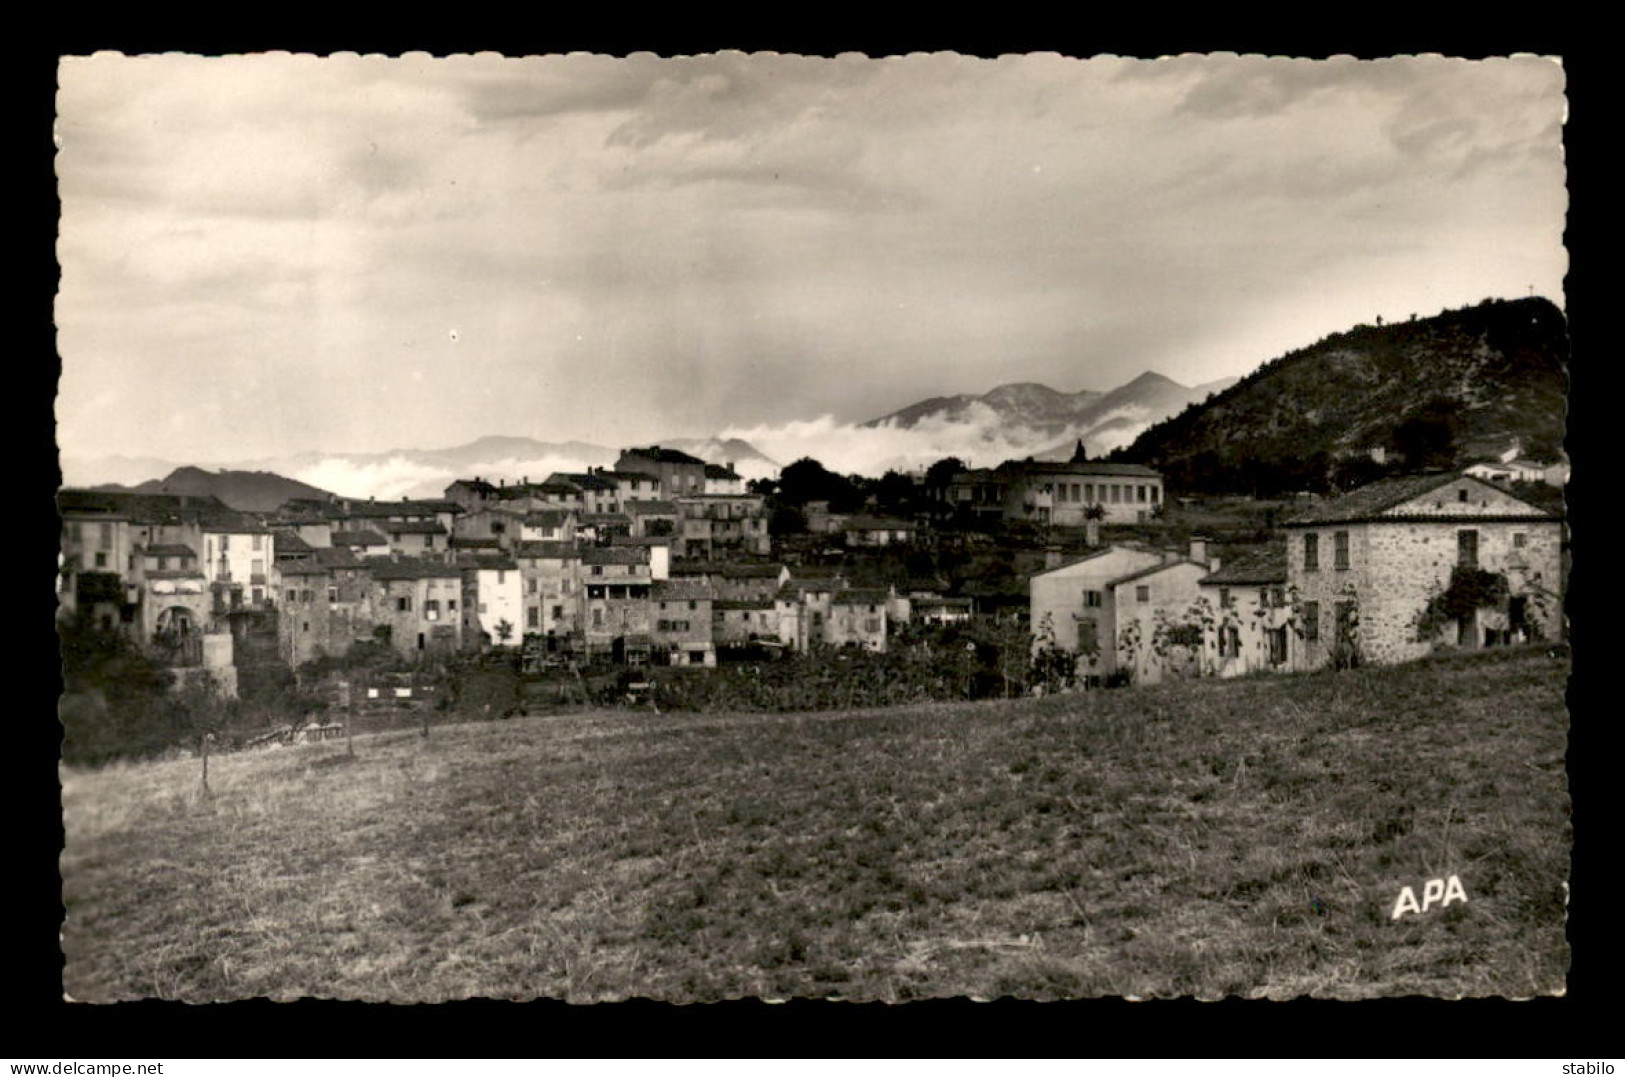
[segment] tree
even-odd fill
[[[878,508],[882,513],[902,514],[910,510],[916,497],[916,488],[912,479],[894,470],[886,472],[875,486],[874,491]]]
[[[1409,469],[1450,468],[1454,463],[1454,448],[1460,426],[1459,405],[1449,398],[1439,397],[1427,402],[1395,428],[1392,441]]]
[[[1082,463],[1087,462],[1088,458],[1087,451],[1081,438],[1078,438],[1070,463]]]
[[[507,646],[514,633],[514,625],[505,618],[496,623],[495,630],[501,646]]]
[[[830,471],[816,460],[809,457],[801,459],[785,467],[780,473],[778,499],[781,504],[801,508],[811,501],[828,501],[833,511],[853,511],[862,506],[864,496],[851,479]]]
[[[964,462],[956,457],[951,456],[939,460],[931,465],[926,472],[924,485],[931,490],[945,490],[951,483],[954,475],[968,470]]]

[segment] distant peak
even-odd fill
[[[1165,384],[1178,386],[1181,384],[1155,371],[1145,371],[1127,384],[1131,386],[1142,386],[1156,384]]]

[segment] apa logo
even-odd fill
[[[1391,920],[1396,920],[1408,912],[1419,914],[1427,911],[1435,905],[1443,908],[1455,901],[1467,902],[1468,898],[1458,876],[1452,875],[1447,879],[1433,879],[1426,882],[1423,888],[1422,900],[1420,905],[1412,888],[1408,886],[1404,887],[1399,895],[1392,913]]]

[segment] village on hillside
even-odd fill
[[[658,446],[626,449],[614,468],[493,482],[477,475],[450,483],[440,500],[300,499],[264,515],[235,511],[213,497],[62,489],[61,622],[123,637],[182,685],[204,678],[227,697],[264,697],[364,654],[373,668],[442,672],[448,659],[471,656],[511,663],[533,681],[586,684],[581,674],[653,667],[702,671],[824,649],[882,654],[951,629],[974,640],[978,626],[1020,638],[1029,670],[1022,689],[1062,691],[1157,680],[1404,661],[1443,647],[1472,649],[1562,636],[1564,522],[1561,513],[1531,501],[1525,483],[1561,485],[1567,472],[1518,459],[1516,442],[1475,447],[1483,457],[1457,469],[1391,477],[1337,496],[1230,508],[1236,518],[1203,517],[1198,500],[1167,489],[1153,468],[1084,459],[1063,463],[1009,461],[993,469],[939,468],[852,510],[821,499],[789,505],[774,483],[747,483],[731,467]]]

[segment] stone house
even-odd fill
[[[1262,671],[1289,670],[1298,639],[1291,626],[1286,549],[1284,542],[1274,541],[1246,554],[1201,579],[1200,586],[1204,624],[1204,672],[1221,678]]]
[[[704,493],[728,495],[746,493],[746,480],[735,471],[731,463],[725,466],[706,463],[704,470]]]
[[[507,554],[460,553],[456,562],[463,575],[463,645],[469,649],[493,646],[518,646],[524,635],[526,583],[518,562]]]
[[[274,535],[269,529],[245,517],[232,520],[206,523],[201,526],[203,534],[201,568],[214,596],[214,612],[221,613],[242,609],[262,609],[268,607],[275,582],[273,578],[275,551]]]
[[[460,603],[462,599],[462,573],[458,567],[440,561],[403,560],[377,561],[371,566],[374,617],[378,626],[388,628],[389,640],[399,654],[410,659],[434,655],[445,656],[460,650],[462,644]]]
[[[914,544],[919,536],[919,526],[913,522],[899,518],[855,515],[847,517],[841,527],[848,547],[871,548]]]
[[[1345,661],[1392,663],[1423,656],[1442,645],[1475,648],[1507,641],[1560,638],[1564,630],[1562,584],[1563,518],[1522,500],[1499,486],[1458,471],[1386,479],[1314,506],[1286,521],[1288,588],[1298,642],[1290,660],[1294,669],[1310,669]]]
[[[519,567],[522,583],[523,620],[519,624],[522,635],[565,636],[582,631],[581,553],[572,542],[538,542],[519,543],[512,552]]]
[[[444,556],[449,549],[449,535],[443,524],[437,520],[414,519],[410,520],[387,520],[378,525],[387,541],[389,553],[409,557],[434,556]]]
[[[764,498],[759,495],[719,495],[680,496],[677,500],[680,515],[677,553],[682,557],[708,559],[725,558],[741,555],[767,556],[771,551],[771,539],[768,533]]]
[[[852,588],[838,591],[831,597],[829,614],[825,622],[824,642],[834,646],[856,645],[872,651],[885,651],[888,634],[888,605],[893,596],[888,590],[877,588]]]
[[[1029,578],[1029,609],[1035,649],[1052,646],[1076,656],[1076,674],[1090,683],[1125,670],[1153,680],[1161,677],[1165,664],[1154,661],[1159,646],[1158,631],[1163,624],[1183,619],[1198,598],[1197,581],[1211,570],[1201,543],[1193,543],[1191,558],[1182,559],[1171,553],[1117,544],[1042,570]]]
[[[1128,672],[1136,683],[1157,683],[1169,676],[1198,677],[1203,671],[1202,625],[1196,612],[1200,596],[1199,582],[1216,567],[1204,561],[1182,558],[1141,569],[1108,582],[1105,605],[1112,611],[1116,629],[1114,662],[1099,671],[1105,675],[1115,672]]]
[[[741,645],[764,640],[779,641],[778,618],[773,599],[719,599],[712,602],[713,616],[713,638],[718,646]]]
[[[587,547],[580,551],[581,576],[583,595],[583,629],[589,655],[606,657],[615,655],[634,641],[645,650],[649,645],[650,623],[649,597],[652,580],[649,551],[639,547]]]
[[[621,453],[614,470],[618,472],[638,472],[658,479],[661,496],[669,499],[681,496],[704,494],[706,489],[706,462],[686,453],[656,445],[644,448],[630,448]]]
[[[675,666],[714,667],[716,662],[713,616],[714,593],[705,584],[689,581],[665,580],[652,582],[649,594],[652,650],[657,663]]]

